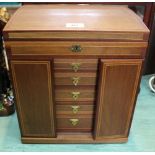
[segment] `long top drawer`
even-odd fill
[[[34,42],[30,41],[24,42],[16,42],[12,41],[14,42],[5,42],[6,48],[8,49],[7,52],[9,56],[17,56],[15,57],[23,56],[29,58],[29,56],[33,57],[33,56],[37,57],[48,56],[60,57],[65,58],[70,56],[71,57],[75,59],[81,57],[87,58],[92,57],[98,58],[101,57],[117,57],[115,58],[122,57],[128,57],[126,56],[141,58],[139,57],[144,57],[145,55],[147,44],[146,42],[90,42],[84,41],[86,42],[74,41],[48,41],[40,42],[36,41]]]

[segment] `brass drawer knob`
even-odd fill
[[[81,78],[77,77],[72,77],[72,82],[74,86],[77,86],[79,82],[79,79]]]
[[[75,100],[77,100],[80,94],[80,92],[72,92],[71,95],[72,93],[72,98]]]
[[[82,50],[81,46],[79,45],[72,45],[71,50],[73,52],[81,52]]]
[[[71,124],[74,126],[75,126],[79,123],[79,119],[70,119]]]
[[[73,71],[76,72],[77,72],[81,64],[79,63],[72,63],[71,66]]]
[[[76,106],[71,106],[72,110],[72,111],[74,114],[78,113],[80,106],[78,106],[74,105]]]

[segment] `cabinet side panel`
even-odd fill
[[[101,60],[100,67],[100,80],[98,95],[97,112],[96,116],[95,135],[96,138],[111,137],[126,137],[128,133],[130,122],[132,116],[132,112],[136,94],[139,79],[142,62],[141,60],[105,60]]]
[[[18,108],[18,112],[19,114],[21,127],[23,136],[44,137],[55,137],[55,129],[53,111],[53,101],[52,94],[51,73],[50,62],[46,61],[11,61],[11,66],[13,81],[15,92],[16,99],[17,103],[16,104]]]

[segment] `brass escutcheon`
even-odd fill
[[[79,119],[69,119],[72,125],[75,126],[79,123]]]
[[[72,93],[72,98],[75,100],[77,100],[80,94],[80,92],[72,92],[71,95]]]
[[[72,77],[72,81],[75,87],[76,86],[77,86],[79,82],[79,79],[81,78],[77,77]]]
[[[74,72],[77,72],[81,64],[79,63],[72,63],[71,65]]]
[[[72,110],[72,111],[74,114],[78,113],[80,106],[79,106],[73,105],[75,106],[71,106]]]
[[[75,53],[80,52],[82,51],[82,49],[80,45],[72,45],[71,50],[73,52],[77,52]]]

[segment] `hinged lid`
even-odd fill
[[[131,10],[124,6],[118,6],[96,5],[80,5],[60,4],[58,5],[25,5],[18,9],[16,12],[7,24],[4,29],[4,36],[6,40],[18,39],[22,40],[35,39],[33,40],[44,39],[84,39],[91,40],[89,39],[102,40],[136,40],[143,41],[148,39],[149,32],[148,28],[144,25],[143,21]]]

